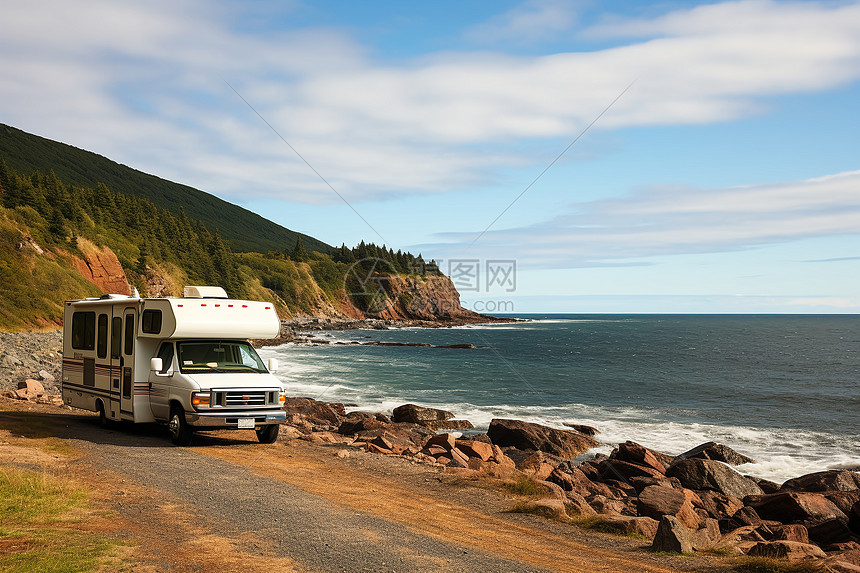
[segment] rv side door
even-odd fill
[[[150,370],[148,379],[150,387],[150,404],[153,416],[157,420],[167,420],[169,415],[169,386],[172,382],[172,378],[167,374],[175,372],[174,361],[174,357],[175,351],[173,342],[167,341],[163,341],[159,347],[156,357],[161,358],[162,362],[162,370],[158,372],[154,372]]]

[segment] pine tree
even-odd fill
[[[300,234],[297,238],[295,246],[291,254],[292,259],[298,262],[303,262],[309,260],[309,255],[304,246],[302,242]]]

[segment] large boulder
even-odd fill
[[[702,490],[697,492],[701,503],[695,506],[702,508],[712,517],[719,520],[729,518],[744,506],[742,502],[736,498],[711,490]]]
[[[657,551],[673,553],[691,553],[693,550],[692,541],[690,532],[677,517],[669,515],[664,515],[661,519],[651,546],[652,550]]]
[[[679,489],[657,485],[644,488],[638,496],[637,505],[639,515],[659,520],[665,515],[675,516],[687,527],[694,530],[699,528],[702,523],[702,518],[696,513],[693,503],[693,499],[699,499],[691,490]]]
[[[694,458],[674,462],[667,470],[666,475],[670,477],[677,477],[684,487],[694,490],[713,490],[740,499],[752,495],[762,495],[764,491],[751,479],[743,476],[725,464],[717,461]]]
[[[662,472],[649,466],[641,465],[617,459],[608,459],[601,462],[598,466],[602,480],[617,480],[625,482],[629,482],[632,477],[649,477],[657,479],[665,477]]]
[[[822,547],[826,547],[837,544],[854,541],[855,537],[844,519],[832,518],[826,520],[810,524],[807,527],[809,538],[815,543]]]
[[[782,486],[782,490],[802,491],[809,492],[842,491],[850,491],[860,489],[860,475],[856,472],[845,470],[828,470],[809,474],[788,480]]]
[[[652,450],[632,441],[627,441],[620,444],[612,453],[610,458],[632,463],[641,466],[646,466],[658,471],[660,474],[665,474],[666,469],[671,463],[673,459],[669,456]]]
[[[817,522],[835,518],[847,521],[847,516],[834,504],[820,493],[794,492],[789,491],[754,497],[744,500],[748,507],[752,507],[761,518],[786,523]]]
[[[753,546],[748,553],[749,556],[765,557],[775,559],[784,559],[790,561],[798,561],[812,559],[822,559],[827,557],[823,550],[816,545],[787,541],[769,541],[765,542],[760,542]]]
[[[720,461],[732,465],[741,465],[747,463],[753,463],[754,460],[737,452],[728,446],[714,442],[707,442],[677,456],[677,459],[689,459],[693,458]]]
[[[860,502],[856,502],[852,507],[848,515],[849,519],[848,523],[853,532],[860,535]]]
[[[860,499],[860,490],[855,490],[851,491],[827,491],[822,493],[826,498],[832,502],[844,513],[850,516],[852,508]]]
[[[454,414],[450,412],[433,408],[423,407],[413,404],[405,404],[393,409],[392,422],[407,422],[411,423],[424,424],[428,422],[436,422],[449,420],[454,418]]]
[[[541,425],[518,420],[502,419],[493,419],[490,424],[487,433],[493,443],[501,447],[512,446],[522,450],[532,450],[541,451],[564,457],[574,457],[598,445],[597,441],[590,437],[575,431],[556,429]]]
[[[345,417],[345,413],[343,404],[322,402],[308,398],[292,397],[287,397],[284,409],[288,415],[296,414],[304,418],[313,424],[324,425],[339,426],[341,422]]]

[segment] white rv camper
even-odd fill
[[[260,442],[271,443],[277,439],[279,423],[285,420],[283,388],[271,373],[278,368],[273,358],[266,367],[247,339],[276,337],[281,324],[271,303],[229,299],[221,287],[185,287],[184,298],[141,298],[122,295],[110,295],[65,302],[62,383],[62,398],[67,405],[98,413],[103,426],[113,420],[166,423],[176,445],[189,445],[195,428],[222,428],[255,429]]]

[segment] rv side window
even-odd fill
[[[143,311],[141,323],[142,332],[150,334],[158,334],[161,332],[162,324],[162,311],[155,309],[148,309]]]
[[[127,314],[125,317],[125,330],[124,353],[129,356],[133,354],[135,334],[134,319],[134,314]]]
[[[74,312],[72,318],[72,348],[82,350],[93,350],[95,345],[95,312]]]
[[[98,319],[97,351],[98,358],[105,358],[107,355],[108,327],[108,318],[107,314],[99,314]]]
[[[122,326],[122,317],[115,317],[112,319],[111,334],[111,359],[119,359],[121,354]]]
[[[162,368],[159,372],[163,374],[167,372],[171,368],[174,354],[174,348],[172,343],[168,342],[163,342],[156,357],[163,359],[162,360]]]

